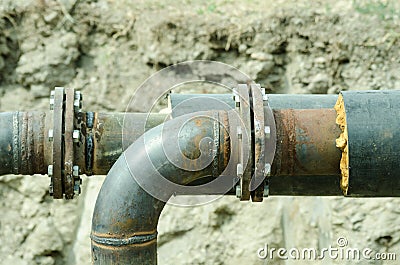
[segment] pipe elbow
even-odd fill
[[[103,184],[97,199],[92,221],[92,259],[94,264],[157,264],[156,244],[157,240],[157,223],[162,210],[171,195],[184,193],[184,186],[199,179],[209,176],[219,176],[226,166],[229,159],[228,113],[224,111],[210,111],[185,115],[166,122],[148,131],[132,144],[120,157],[110,170]]]

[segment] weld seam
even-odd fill
[[[152,234],[142,235],[137,235],[127,238],[121,238],[103,237],[92,234],[91,235],[91,240],[98,244],[112,246],[123,246],[130,245],[141,244],[152,241],[153,240],[157,238],[157,232],[156,232]]]

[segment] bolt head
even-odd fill
[[[243,166],[240,162],[238,165],[237,163],[237,176],[239,177],[243,176],[243,171],[244,173]]]
[[[75,184],[74,187],[74,194],[75,196],[79,196],[81,192],[81,187],[80,186]]]
[[[78,130],[74,130],[73,133],[73,141],[77,143],[78,141],[79,143],[80,137],[80,131]]]
[[[74,167],[73,165],[73,176],[75,177],[79,177],[79,166],[75,165]]]
[[[237,131],[238,139],[242,139],[242,128],[239,126],[237,126]]]
[[[270,130],[271,132],[270,126],[265,126],[264,130],[266,138],[270,139],[268,138],[270,138],[270,132],[271,134]]]
[[[82,100],[82,95],[80,91],[75,91],[74,99],[75,98],[77,100]]]
[[[54,135],[53,129],[50,129],[48,132],[48,139],[49,141],[53,141],[53,133]]]
[[[270,163],[266,163],[264,169],[264,175],[265,177],[270,175],[271,169],[271,165]]]
[[[241,198],[241,189],[240,185],[236,185],[236,196],[237,198]]]
[[[51,98],[50,99],[50,110],[53,110],[54,108],[54,101],[55,103],[54,98],[55,97]]]
[[[53,196],[53,186],[52,182],[49,186],[49,192],[50,196]]]
[[[268,185],[264,185],[263,197],[268,197],[269,195],[269,186]]]

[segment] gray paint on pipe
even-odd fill
[[[358,197],[400,196],[400,90],[388,90],[386,91],[348,91],[342,92],[345,110],[348,135],[349,173],[349,184],[347,196]]]
[[[171,109],[172,109],[172,118],[196,111],[206,111],[214,109],[217,110],[229,110],[234,108],[233,94],[176,94],[172,93],[169,97]],[[273,109],[310,109],[333,108],[337,99],[337,95],[315,95],[293,94],[269,94],[268,96],[269,106]]]

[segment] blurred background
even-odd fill
[[[253,0],[240,1],[218,0],[137,1],[123,0],[0,0],[0,111],[31,110],[47,110],[50,90],[57,86],[73,87],[83,92],[85,110],[107,112],[124,111],[136,88],[152,74],[171,64],[194,59],[215,60],[235,66],[273,93],[337,93],[342,90],[361,89],[400,89],[400,3],[396,0],[331,0],[309,1],[287,0]],[[270,197],[261,203],[239,202],[235,197],[225,197],[204,206],[188,208],[168,206],[163,211],[159,225],[159,264],[390,264],[398,264],[398,261],[353,261],[327,259],[318,261],[262,260],[257,257],[257,250],[267,244],[271,247],[321,248],[336,244],[337,237],[346,237],[349,247],[370,248],[375,251],[396,253],[400,260],[400,208],[398,199],[359,199],[307,197]],[[94,204],[104,176],[84,177],[82,195],[75,201],[53,201],[48,192],[49,179],[45,176],[0,176],[0,264],[26,265],[36,264],[57,265],[90,264],[90,242],[89,235]]]

